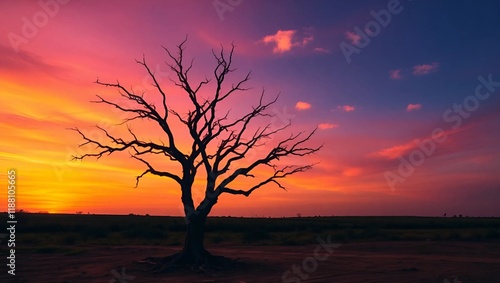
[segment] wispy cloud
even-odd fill
[[[401,75],[402,70],[400,69],[396,69],[394,70],[390,70],[389,73],[391,79],[396,80],[402,79],[402,73]]]
[[[361,36],[356,33],[354,33],[349,31],[347,32],[346,33],[346,37],[350,42],[351,44],[358,45],[361,40]]]
[[[378,157],[382,157],[388,159],[395,159],[401,156],[402,156],[411,150],[416,147],[416,145],[415,141],[412,141],[405,144],[403,144],[395,146],[388,148],[382,149],[376,152],[369,155],[370,156]]]
[[[439,64],[438,62],[434,62],[430,64],[426,64],[418,65],[413,66],[413,74],[416,75],[425,75],[438,70]]]
[[[314,52],[321,53],[328,53],[332,52],[328,49],[320,47],[317,47],[313,49]]]
[[[431,133],[431,135],[421,137],[407,142],[384,148],[372,153],[368,154],[369,157],[381,157],[384,159],[391,160],[396,159],[402,156],[409,154],[411,150],[417,149],[422,151],[423,146],[422,145],[432,140],[436,144],[441,143],[436,140],[438,139],[445,139],[447,143],[440,144],[440,149],[442,153],[452,154],[454,159],[457,157],[456,152],[464,152],[469,151],[462,147],[455,141],[467,140],[465,139],[459,139],[455,138],[453,143],[448,141],[456,134],[460,133],[465,132],[470,134],[470,129],[462,128],[458,129],[453,129],[445,130],[439,133],[440,134]],[[476,128],[479,129],[480,127]]]
[[[413,104],[409,103],[406,109],[407,113],[408,112],[419,110],[422,108],[422,104],[416,103],[418,104]]]
[[[296,103],[295,108],[300,111],[306,110],[311,108],[311,104],[306,102],[300,101]]]
[[[302,33],[297,30],[279,30],[274,34],[266,35],[261,41],[267,44],[276,44],[272,51],[275,53],[282,53],[286,52],[291,51],[293,47],[301,47],[307,45],[314,40],[314,36],[309,29],[305,29]]]
[[[338,106],[337,109],[338,109],[345,112],[350,112],[355,110],[357,109],[353,106],[349,105],[341,105],[343,106]]]
[[[322,130],[331,129],[339,127],[339,125],[330,123],[322,123],[318,125],[318,128]]]
[[[17,72],[25,74],[31,72],[42,72],[54,75],[55,74],[63,72],[68,72],[69,70],[61,66],[55,65],[48,63],[40,56],[36,54],[26,51],[21,50],[17,53],[14,53],[11,48],[4,45],[0,44],[0,70],[4,69],[13,72]]]
[[[314,40],[314,36],[313,35],[308,33],[308,34],[305,35],[302,39],[302,43],[297,45],[299,45],[304,46],[308,44]]]

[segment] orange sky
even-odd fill
[[[222,20],[210,3],[173,1],[144,3],[130,0],[115,10],[117,2],[74,1],[51,7],[53,13],[45,24],[37,26],[34,35],[25,36],[25,18],[29,21],[44,8],[36,1],[1,2],[0,10],[9,11],[1,18],[0,61],[0,129],[2,136],[0,143],[0,180],[7,180],[7,169],[16,168],[18,177],[17,208],[33,212],[70,213],[78,212],[122,214],[181,215],[180,191],[172,180],[147,175],[135,189],[135,177],[144,171],[142,164],[121,153],[96,160],[72,161],[71,155],[92,152],[92,148],[78,146],[82,141],[78,134],[67,129],[76,127],[101,140],[102,134],[93,127],[99,125],[118,135],[126,135],[126,129],[113,126],[125,117],[120,112],[91,102],[97,93],[113,101],[119,101],[119,95],[111,89],[92,84],[96,78],[109,82],[116,80],[135,90],[144,90],[148,96],[157,99],[143,70],[134,61],[143,55],[159,76],[174,108],[180,111],[188,107],[180,91],[168,82],[173,75],[164,64],[166,57],[161,47],[174,48],[188,33],[187,56],[196,58],[192,79],[196,81],[210,75],[214,64],[210,49],[234,42],[236,46],[234,65],[238,70],[230,80],[235,80],[252,69],[251,91],[234,97],[226,106],[239,115],[249,110],[264,86],[270,98],[281,92],[280,100],[270,112],[292,120],[294,132],[320,127],[310,144],[325,146],[318,154],[302,159],[303,163],[321,162],[312,170],[289,178],[282,183],[288,188],[286,192],[272,185],[255,191],[250,197],[223,195],[213,210],[213,215],[273,216],[318,215],[430,215],[455,214],[500,216],[497,204],[500,199],[499,100],[497,91],[456,128],[442,117],[445,111],[474,93],[479,75],[500,78],[500,73],[494,71],[497,58],[483,66],[469,65],[449,67],[458,60],[444,53],[420,54],[418,47],[406,56],[416,60],[389,58],[381,46],[394,46],[400,30],[402,34],[410,28],[423,31],[408,19],[400,19],[401,27],[391,26],[385,41],[377,37],[352,64],[347,64],[338,46],[342,40],[357,40],[348,32],[356,23],[362,24],[369,20],[371,9],[378,9],[375,4],[348,8],[343,5],[323,7],[318,2],[310,7],[279,7],[259,2],[246,1],[223,14]],[[408,160],[419,147],[417,140],[432,140],[432,131],[442,127],[446,141],[436,142],[431,154],[402,182],[392,185],[387,181],[388,171],[397,174],[402,159]],[[154,125],[133,123],[132,128],[145,136],[159,139],[162,135]],[[346,9],[335,18],[323,13],[323,9]],[[202,185],[193,189],[196,201],[200,201]],[[13,44],[12,33],[24,37],[24,42]],[[477,52],[470,52],[469,62],[481,61]],[[280,127],[284,119],[261,121]],[[175,170],[176,166],[159,160],[165,168]],[[182,128],[176,127],[182,145]],[[2,190],[0,197],[6,200],[6,191]],[[310,15],[300,12],[310,8]],[[238,182],[242,189],[249,184]]]

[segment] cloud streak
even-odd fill
[[[350,112],[355,110],[357,109],[353,106],[349,105],[341,105],[343,106],[338,106],[337,109],[339,109],[341,111],[346,112]]]
[[[408,112],[420,110],[422,108],[422,104],[416,103],[418,104],[413,104],[409,103],[406,109],[407,113]]]
[[[339,127],[339,125],[330,123],[322,123],[318,125],[318,128],[322,130],[332,129],[335,128]]]
[[[437,71],[438,67],[439,69],[439,64],[438,62],[434,62],[430,64],[426,64],[418,65],[413,66],[413,75],[419,76],[424,75]]]
[[[380,150],[369,155],[369,156],[376,157],[383,157],[381,158],[392,160],[404,155],[405,154],[416,147],[416,145],[415,141],[412,141],[407,143],[383,149]]]

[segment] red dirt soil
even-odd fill
[[[172,247],[134,246],[119,247],[103,246],[84,246],[77,247],[85,252],[74,255],[65,255],[61,253],[39,254],[20,251],[16,253],[16,276],[8,275],[2,266],[1,282],[70,283],[105,282],[127,283],[168,282],[311,282],[418,282],[433,283],[454,282],[454,276],[458,278],[457,282],[468,283],[478,282],[483,283],[500,282],[500,243],[436,242],[380,242],[343,244],[335,249],[325,261],[317,261],[317,267],[313,261],[317,245],[285,247],[281,246],[208,247],[213,254],[239,259],[239,264],[230,270],[196,273],[190,270],[179,270],[163,274],[151,274],[145,266],[134,262],[149,256],[162,256],[170,254],[181,249]],[[292,272],[292,265],[300,266],[301,274]],[[326,255],[325,249],[317,249],[322,256]],[[282,276],[287,270],[291,271],[283,280]],[[305,267],[310,273],[303,270],[303,262]]]

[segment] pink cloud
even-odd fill
[[[413,74],[416,75],[424,75],[428,74],[437,70],[439,66],[439,63],[435,62],[434,62],[430,64],[426,64],[418,65],[413,66]]]
[[[337,107],[338,109],[346,112],[350,112],[355,110],[355,107],[350,105],[342,105],[344,106],[339,106]]]
[[[330,53],[330,50],[329,50],[325,48],[319,47],[317,47],[313,49],[314,52],[323,53]]]
[[[405,144],[395,146],[377,151],[377,152],[370,154],[370,156],[382,157],[388,159],[395,159],[403,155],[411,150],[416,147],[415,141],[412,141]]]
[[[311,104],[306,102],[300,101],[296,103],[295,108],[300,111],[309,109],[311,108]]]
[[[422,105],[417,103],[418,104],[410,104],[412,103],[408,104],[406,111],[411,112],[411,111],[420,110],[422,107]]]
[[[336,124],[326,123],[322,123],[318,125],[318,128],[322,130],[331,129],[339,127],[340,126]]]
[[[261,40],[265,43],[275,43],[276,45],[273,50],[274,53],[282,53],[288,51],[290,51],[292,47],[292,40],[293,36],[296,32],[296,30],[279,30],[273,35],[268,35],[266,36]]]
[[[300,46],[304,46],[308,44],[314,40],[314,36],[308,31],[303,31],[301,36],[298,34],[298,30],[278,30],[275,34],[267,35],[261,41],[267,44],[275,44],[275,47],[273,49],[273,53],[282,53],[290,51],[294,47]]]
[[[402,79],[401,69],[397,69],[389,71],[390,78],[394,80],[397,80]]]
[[[304,46],[308,44],[314,40],[314,36],[310,34],[306,36],[302,39],[302,46]]]
[[[456,134],[465,131],[464,127],[457,129],[452,129],[440,132],[435,134],[433,132],[431,135],[421,138],[415,139],[406,143],[401,144],[379,150],[375,152],[367,155],[373,157],[381,157],[385,159],[392,160],[405,155],[409,154],[413,149],[417,149],[422,150],[419,144],[426,140],[434,140],[435,143],[441,143],[436,141],[439,139],[447,139]],[[451,148],[448,147],[448,152],[454,154],[460,151],[464,151],[463,149]],[[444,144],[440,146],[444,147]],[[452,143],[455,145],[457,143]]]
[[[358,45],[361,40],[361,36],[356,33],[354,33],[349,31],[347,32],[346,33],[346,38],[352,43],[350,44]]]

